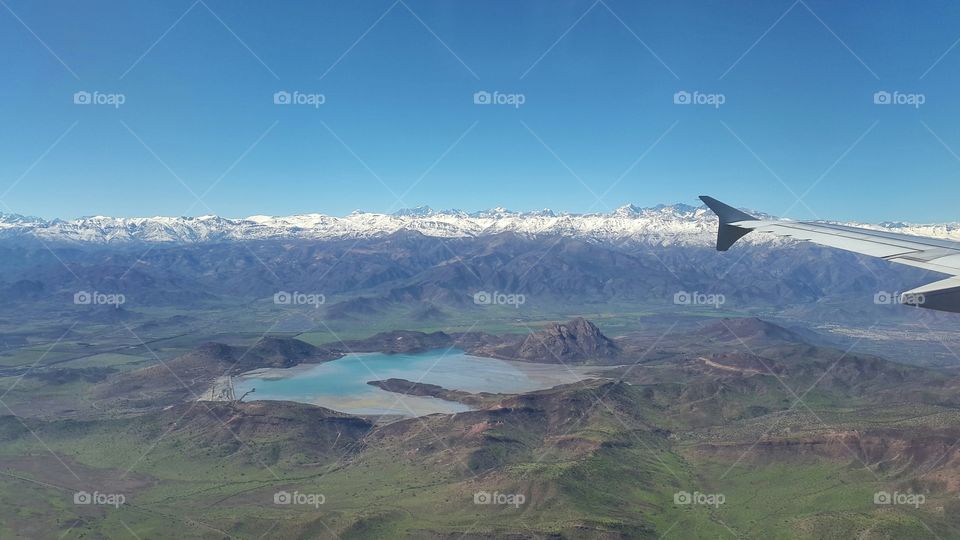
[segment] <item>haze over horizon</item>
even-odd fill
[[[0,45],[6,50],[0,112],[12,127],[0,135],[0,211],[68,219],[84,215],[133,216],[346,214],[356,209],[388,213],[407,207],[543,209],[580,213],[612,210],[627,200],[639,206],[694,202],[704,192],[735,204],[797,219],[934,222],[957,221],[959,127],[943,120],[959,113],[956,49],[960,6],[944,5],[919,10],[889,2],[862,9],[820,1],[750,2],[732,6],[662,5],[642,8],[619,0],[520,4],[497,2],[453,7],[419,0],[295,6],[181,1],[134,7],[117,1],[91,7],[11,0],[0,13]]]

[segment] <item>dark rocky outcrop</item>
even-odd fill
[[[622,352],[619,346],[600,331],[593,323],[582,318],[577,318],[563,323],[553,323],[543,330],[512,341],[492,346],[481,346],[475,349],[473,353],[500,358],[545,363],[608,363],[620,357]]]
[[[366,384],[378,387],[385,391],[414,396],[433,397],[450,401],[454,401],[477,407],[487,406],[507,396],[502,394],[481,393],[477,394],[458,390],[450,390],[437,385],[396,378],[391,378],[383,380],[368,381]]]

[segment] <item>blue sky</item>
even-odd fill
[[[356,209],[383,211],[426,204],[436,208],[607,211],[623,204],[694,203],[703,192],[738,205],[797,218],[934,221],[960,220],[960,89],[959,4],[938,1],[919,9],[904,3],[792,1],[639,3],[618,0],[562,2],[491,1],[229,2],[223,0],[143,2],[68,2],[3,0],[0,16],[0,211],[64,218],[98,214],[125,216],[218,214],[228,216],[314,212],[342,215]],[[273,103],[276,91],[324,95],[320,106]],[[123,95],[123,105],[74,104],[74,92]],[[522,95],[523,105],[473,103],[477,91]],[[722,105],[674,104],[679,90]],[[873,103],[877,91],[922,105]]]

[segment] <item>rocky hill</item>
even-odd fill
[[[609,363],[620,357],[622,352],[619,346],[605,335],[592,323],[582,318],[576,318],[566,322],[549,324],[545,329],[517,338],[505,337],[502,343],[491,345],[482,345],[472,349],[473,353],[498,358],[546,363]]]

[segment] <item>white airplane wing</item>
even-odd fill
[[[759,219],[708,196],[700,196],[701,200],[719,217],[720,222],[716,246],[719,251],[726,251],[739,239],[751,231],[760,231],[807,241],[826,246],[884,259],[952,276],[903,293],[899,299],[901,303],[943,311],[960,312],[960,242],[922,237],[819,222]]]

